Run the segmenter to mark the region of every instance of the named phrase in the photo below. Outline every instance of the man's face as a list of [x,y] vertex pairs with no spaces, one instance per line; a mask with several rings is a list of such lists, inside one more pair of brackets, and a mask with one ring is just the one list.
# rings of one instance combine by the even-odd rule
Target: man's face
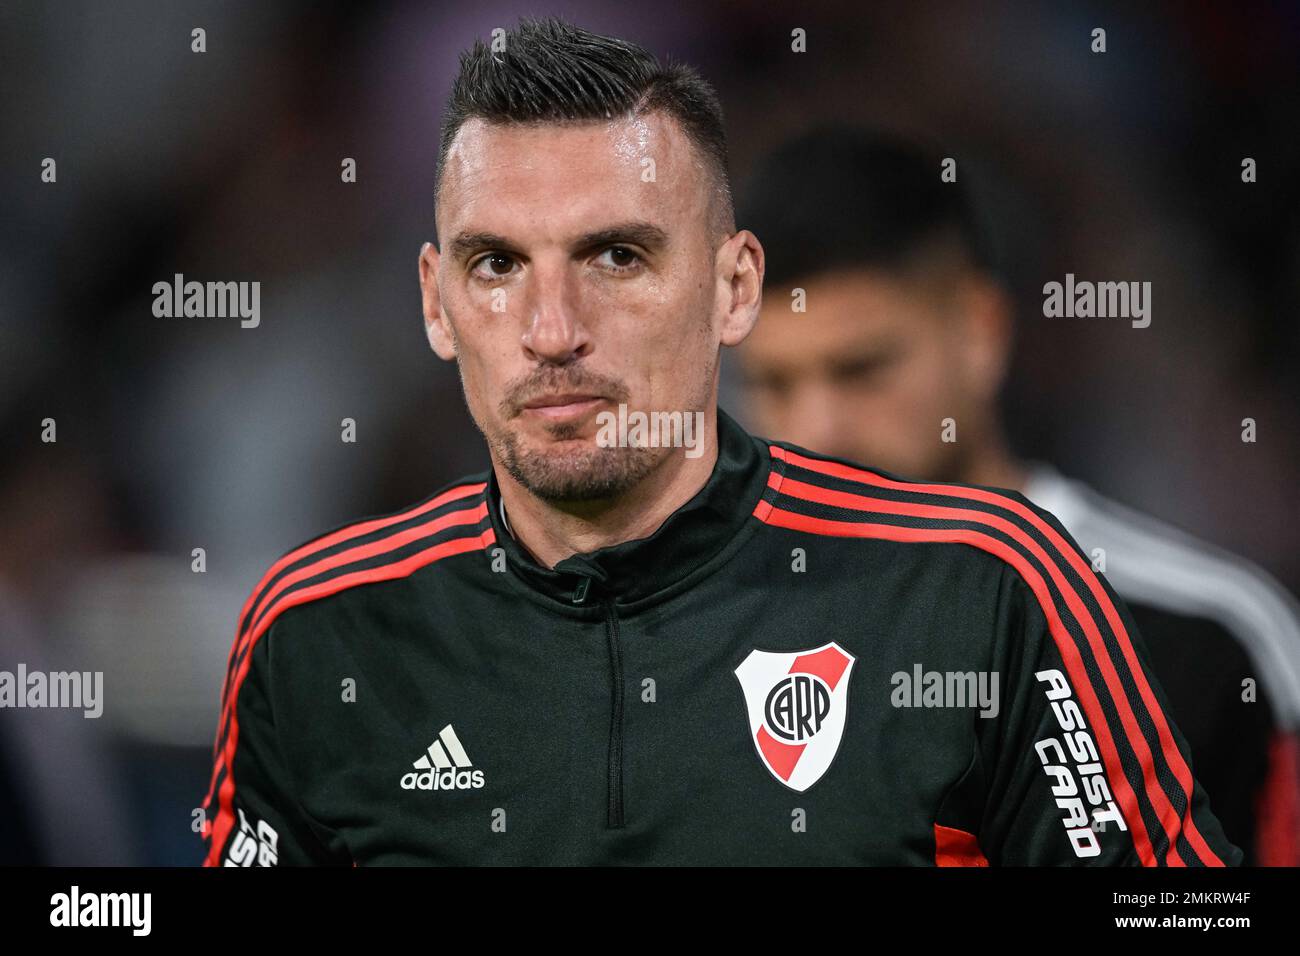
[[952,418],[958,425],[958,439],[967,437],[961,429],[982,419],[995,394],[1001,368],[989,368],[987,337],[963,313],[963,298],[955,293],[870,271],[842,271],[791,284],[806,290],[806,312],[792,312],[789,291],[769,289],[760,320],[740,353],[752,413],[761,434],[912,477],[946,480],[959,479],[965,445],[942,441],[943,419]]
[[438,202],[439,252],[425,251],[421,269],[430,339],[440,356],[457,360],[469,409],[497,461],[524,486],[547,500],[587,500],[615,495],[653,471],[674,448],[599,448],[597,414],[626,403],[629,411],[705,411],[716,399],[719,323],[727,302],[715,273],[715,253],[724,237],[713,234],[712,180],[690,142],[671,118],[653,114],[592,123],[500,125],[473,119],[461,127],[448,153]]

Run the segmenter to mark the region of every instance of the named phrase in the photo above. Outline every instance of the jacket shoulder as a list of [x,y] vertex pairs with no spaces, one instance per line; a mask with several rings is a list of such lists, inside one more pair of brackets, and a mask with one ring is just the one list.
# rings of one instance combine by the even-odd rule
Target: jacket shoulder
[[291,608],[326,600],[343,592],[369,584],[405,577],[443,558],[488,547],[495,540],[487,512],[487,471],[450,482],[419,501],[391,512],[351,520],[312,537],[284,553],[267,568],[249,594],[239,616],[238,634],[242,637],[267,630],[278,617]]
[[978,551],[1019,569],[1027,563],[1041,567],[1044,558],[1076,567],[1084,560],[1080,549],[1057,518],[1016,490],[974,484],[917,480],[841,458],[812,452],[785,442],[767,442],[773,470],[755,516],[766,523],[814,535],[894,541],[904,553],[914,544],[949,545],[954,553],[971,555]]
[[1259,565],[1151,516],[1106,497],[1084,483],[1041,466],[1033,471],[1026,491],[1059,514],[1085,549],[1100,548],[1106,555],[1105,577],[1128,604],[1220,630],[1225,638],[1243,649],[1260,669],[1287,723],[1300,726],[1300,606],[1286,589]]

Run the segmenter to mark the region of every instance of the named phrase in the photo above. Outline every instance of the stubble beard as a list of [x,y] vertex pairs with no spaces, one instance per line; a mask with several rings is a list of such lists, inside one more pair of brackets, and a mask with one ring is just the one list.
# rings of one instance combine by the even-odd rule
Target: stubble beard
[[[552,503],[585,502],[617,498],[642,482],[673,448],[602,447],[583,441],[564,446],[541,449],[525,447],[515,432],[506,429],[489,442],[497,459],[512,478],[538,498]],[[563,425],[546,428],[553,441],[570,441],[578,437],[579,426]]]
[[629,399],[626,387],[616,379],[590,373],[578,366],[543,366],[510,385],[498,407],[500,425],[480,428],[494,458],[516,482],[540,499],[555,504],[587,502],[618,498],[643,481],[673,449],[659,448],[603,447],[581,437],[590,422],[566,423],[544,423],[542,427],[549,441],[539,448],[529,442],[517,427],[527,400],[549,391],[585,391],[603,396],[616,405]]
[[[502,426],[485,427],[485,422],[477,422],[493,457],[515,481],[541,500],[554,504],[591,502],[619,498],[644,481],[670,455],[682,450],[670,447],[605,447],[579,437],[587,422],[546,424],[544,428],[552,441],[567,443],[543,448],[528,447],[510,423],[517,421],[527,400],[546,391],[568,390],[602,395],[615,406],[628,401],[628,390],[621,381],[601,375],[592,375],[579,366],[544,366],[510,385],[498,406]],[[718,360],[715,356],[701,382],[701,391],[684,411],[703,410],[717,371]],[[466,384],[461,370],[462,388]]]

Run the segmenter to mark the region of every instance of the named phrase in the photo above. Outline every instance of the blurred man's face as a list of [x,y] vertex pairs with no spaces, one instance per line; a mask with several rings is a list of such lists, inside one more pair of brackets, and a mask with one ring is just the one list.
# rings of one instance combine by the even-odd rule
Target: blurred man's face
[[441,357],[457,359],[469,409],[496,460],[533,493],[552,501],[606,498],[630,487],[680,448],[599,448],[597,414],[626,403],[629,411],[706,411],[716,399],[720,316],[727,306],[715,274],[715,252],[723,237],[713,234],[712,181],[692,145],[672,119],[656,114],[604,123],[497,125],[473,119],[460,129],[449,152],[438,202],[438,250],[423,253],[421,269],[430,339]]
[[[760,434],[907,476],[937,480],[959,480],[969,442],[978,441],[991,413],[1002,369],[1001,341],[991,341],[989,324],[973,314],[981,307],[959,286],[924,285],[870,271],[833,272],[790,285],[806,290],[806,313],[792,313],[789,290],[768,288],[759,322],[740,353],[750,404]],[[957,442],[942,441],[943,419],[957,422]]]

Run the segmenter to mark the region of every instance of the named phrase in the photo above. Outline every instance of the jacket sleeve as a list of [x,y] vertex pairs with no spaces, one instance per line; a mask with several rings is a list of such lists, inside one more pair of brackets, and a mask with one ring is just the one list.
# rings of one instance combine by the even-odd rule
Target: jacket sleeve
[[296,788],[282,746],[283,729],[275,724],[271,642],[280,626],[278,622],[252,642],[237,637],[222,698],[222,710],[214,752],[214,765],[209,795],[205,801],[202,832],[207,848],[204,866],[253,866],[347,864],[352,862],[340,840],[308,816],[295,797]]
[[1005,566],[998,601],[992,667],[1001,679],[1003,705],[997,719],[979,722],[980,754],[987,786],[978,842],[994,865],[1239,866],[1243,852],[1226,839],[1204,790],[1194,778],[1189,747],[1168,713],[1165,695],[1150,669],[1146,650],[1127,609],[1053,517],[1040,511],[1056,538],[1044,537],[1041,549]]

